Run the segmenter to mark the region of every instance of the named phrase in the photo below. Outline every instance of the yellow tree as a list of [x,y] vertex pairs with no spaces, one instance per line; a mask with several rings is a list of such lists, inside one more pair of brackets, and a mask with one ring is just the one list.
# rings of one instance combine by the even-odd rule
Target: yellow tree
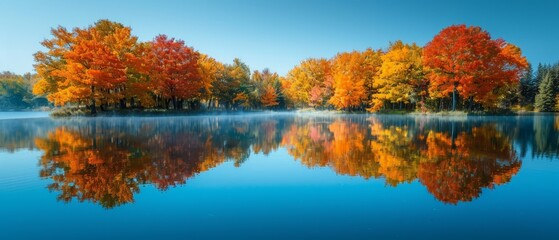
[[377,88],[374,83],[377,81],[380,74],[383,62],[383,58],[384,52],[381,50],[373,50],[369,48],[365,50],[362,54],[363,55],[364,67],[363,77],[365,82],[365,86],[367,98],[367,104],[371,104],[374,96],[373,95],[377,92]]
[[414,44],[405,44],[401,41],[397,41],[390,45],[388,52],[382,56],[382,66],[379,76],[373,84],[377,91],[373,96],[370,111],[377,111],[383,106],[385,102],[396,103],[400,103],[400,109],[403,103],[417,102],[424,99],[427,83],[423,69],[422,62],[422,48]]
[[224,65],[213,58],[208,56],[204,54],[200,54],[198,61],[200,75],[201,81],[202,79],[201,99],[208,101],[208,105],[212,106],[211,105],[212,98],[213,94],[213,86],[214,82],[221,77],[222,77],[224,69],[225,69]]
[[60,71],[67,65],[64,59],[64,55],[71,50],[71,46],[75,43],[76,34],[60,26],[50,31],[54,38],[44,40],[41,44],[48,50],[44,51],[40,51],[34,54],[35,63],[34,67],[40,79],[33,87],[33,93],[37,95],[46,95],[49,101],[53,102],[56,105],[63,105],[69,102],[73,102],[78,100],[74,94],[75,90],[71,82],[60,76],[56,73]]
[[284,80],[284,94],[298,106],[303,106],[320,107],[325,105],[327,100],[333,95],[333,85],[331,73],[331,65],[329,61],[325,59],[315,59],[311,58],[303,61],[289,72]]

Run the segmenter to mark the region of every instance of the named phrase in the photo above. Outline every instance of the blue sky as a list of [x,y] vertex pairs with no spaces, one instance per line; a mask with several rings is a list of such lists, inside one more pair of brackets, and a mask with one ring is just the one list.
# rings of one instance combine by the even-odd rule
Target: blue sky
[[132,27],[133,33],[143,41],[148,41],[160,33],[184,40],[188,45],[221,61],[227,63],[237,56],[254,70],[268,68],[283,75],[302,60],[311,57],[322,57],[329,58],[343,51],[385,48],[390,41],[400,40],[424,45],[444,27],[454,24],[478,25],[490,32],[493,38],[502,38],[521,47],[531,64],[559,62],[559,36],[558,19],[559,1],[491,1],[487,0],[447,1],[420,0],[414,1],[298,1],[294,0],[280,1],[264,0],[256,1],[163,1],[125,1],[121,0],[69,1],[54,0],[44,1],[7,0],[0,2],[0,71],[12,71],[20,74],[33,71],[33,53],[43,48],[38,42],[50,37],[50,29],[59,25],[69,28],[88,26],[100,19],[109,19]]

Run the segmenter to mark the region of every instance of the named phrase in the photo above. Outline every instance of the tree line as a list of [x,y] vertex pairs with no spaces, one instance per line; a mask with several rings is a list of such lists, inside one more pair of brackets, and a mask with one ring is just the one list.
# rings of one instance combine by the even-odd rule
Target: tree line
[[431,112],[452,110],[483,111],[521,110],[558,111],[558,66],[541,65],[534,74],[530,65],[518,47],[501,39],[493,39],[487,31],[475,26],[455,25],[445,28],[423,47],[398,41],[390,43],[387,49],[342,52],[330,59],[310,58],[303,61],[282,77],[267,69],[251,72],[249,67],[238,58],[229,64],[225,64],[186,45],[184,41],[162,35],[156,36],[152,41],[140,42],[136,36],[132,35],[131,28],[108,20],[101,20],[90,26],[71,30],[59,26],[51,30],[52,38],[45,40],[41,43],[47,50],[35,53],[35,68],[39,79],[33,87],[33,94],[45,97],[56,106],[72,105],[87,108],[94,114],[98,110],[141,108],[193,110],[206,109],[289,109],[302,108],[335,109],[349,111],[390,111],[394,110]]
[[184,41],[162,35],[157,36],[150,42],[140,42],[137,37],[132,35],[131,28],[108,20],[101,20],[86,28],[75,28],[71,31],[61,26],[51,30],[53,37],[41,43],[48,50],[38,52],[34,55],[36,63],[35,68],[41,78],[33,88],[33,94],[44,95],[57,106],[72,104],[80,106],[87,106],[94,115],[99,107],[102,110],[113,109],[142,108],[185,109],[198,110],[203,102],[208,108],[219,107],[228,109],[249,108],[271,108],[281,106],[282,102],[278,75],[267,70],[250,72],[249,67],[238,59],[234,60],[232,64],[224,64],[187,46]]
[[529,64],[518,47],[501,39],[492,39],[489,33],[478,27],[455,25],[444,29],[423,47],[398,41],[391,43],[387,49],[356,51],[345,53],[340,53],[331,59],[307,59],[288,73],[285,83],[286,96],[294,101],[295,106],[327,107],[332,106],[338,109],[379,111],[396,109],[403,110],[433,111],[454,110],[487,110],[510,109],[518,103],[510,101],[510,96],[518,93],[518,85],[521,78],[527,74]]
[[23,75],[19,75],[11,72],[6,71],[0,73],[0,110],[9,110],[30,109],[42,107],[49,105],[47,99],[43,97],[33,95],[32,90],[33,86],[37,80],[36,74],[27,73]]

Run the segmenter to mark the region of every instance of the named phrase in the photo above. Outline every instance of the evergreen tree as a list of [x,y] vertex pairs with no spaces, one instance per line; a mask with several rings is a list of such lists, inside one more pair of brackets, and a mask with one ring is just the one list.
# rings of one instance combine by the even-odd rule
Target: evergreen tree
[[541,63],[539,64],[538,65],[538,69],[537,67],[536,73],[534,77],[534,80],[537,87],[539,90],[539,86],[543,80],[546,74],[550,72],[552,69],[553,68],[549,65],[542,65]]
[[533,106],[535,99],[536,94],[537,96],[538,90],[538,86],[536,80],[534,76],[533,71],[531,64],[529,64],[527,70],[524,75],[521,79],[520,81],[519,88],[520,102],[521,106]]
[[539,86],[539,91],[535,99],[535,107],[537,111],[544,112],[549,112],[554,111],[556,103],[555,88],[554,80],[552,77],[552,73],[548,71],[545,75]]
[[551,70],[551,76],[553,83],[553,85],[554,93],[557,94],[559,93],[559,63],[557,63],[552,66],[550,72]]

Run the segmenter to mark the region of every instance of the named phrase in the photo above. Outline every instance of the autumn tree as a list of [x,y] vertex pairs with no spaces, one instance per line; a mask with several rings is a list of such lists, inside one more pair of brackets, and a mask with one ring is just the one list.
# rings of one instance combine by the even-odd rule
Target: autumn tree
[[71,82],[75,90],[76,97],[84,99],[88,99],[92,114],[96,114],[96,106],[101,103],[113,103],[124,97],[119,93],[117,93],[119,87],[126,81],[125,66],[103,42],[102,37],[95,28],[91,29],[78,31],[76,43],[69,52],[64,55],[67,64],[65,68],[57,73],[60,76]]
[[268,108],[276,106],[279,104],[277,100],[278,97],[276,93],[276,89],[272,86],[267,86],[261,97],[260,101],[261,101],[263,107]]
[[375,81],[373,85],[376,89],[376,93],[373,94],[372,102],[370,110],[377,111],[383,106],[385,102],[392,103],[399,103],[401,110],[402,104],[423,102],[427,93],[427,82],[425,78],[422,61],[422,48],[415,44],[405,44],[401,41],[397,41],[391,44],[387,53],[382,56],[382,65],[379,76]]
[[131,29],[120,24],[106,20],[101,20],[85,29],[75,28],[71,32],[62,27],[51,30],[53,38],[42,42],[43,46],[47,48],[47,52],[38,51],[35,55],[35,68],[41,79],[34,86],[34,93],[38,95],[45,95],[59,107],[69,102],[88,105],[92,113],[96,113],[96,107],[119,102],[123,105],[125,94],[129,59],[137,42],[137,38],[131,35]]
[[155,84],[150,74],[151,70],[150,58],[151,46],[149,43],[143,42],[135,45],[129,54],[126,55],[127,71],[127,81],[124,90],[125,99],[122,99],[120,103],[122,108],[125,108],[127,102],[132,107],[147,107],[151,108],[156,106],[155,95],[154,93],[155,89]]
[[332,59],[332,63],[334,86],[334,94],[328,102],[338,109],[350,110],[362,108],[364,103],[367,99],[367,94],[365,86],[366,82],[365,75],[369,74],[365,71],[364,55],[357,51],[352,51],[354,52],[341,53]]
[[200,90],[203,86],[198,68],[199,53],[192,48],[185,45],[185,41],[169,38],[165,35],[159,35],[152,41],[151,46],[150,60],[152,65],[151,74],[155,87],[155,92],[165,108],[168,108],[171,102],[173,109],[182,109],[184,101],[192,100],[199,96]]
[[215,101],[214,98],[214,84],[218,79],[222,78],[224,73],[225,67],[224,65],[213,58],[205,54],[201,54],[198,61],[200,76],[203,85],[200,91],[201,91],[200,98],[208,102],[208,107],[211,107]]
[[374,94],[378,93],[378,87],[375,83],[378,79],[381,72],[381,68],[383,64],[383,60],[382,56],[386,53],[380,49],[376,50],[369,48],[361,53],[363,58],[363,68],[362,77],[364,81],[365,92],[367,97],[365,105],[370,108],[375,98]]
[[250,87],[250,70],[248,66],[239,59],[234,59],[233,64],[226,64],[222,75],[212,83],[213,90],[213,94],[217,101],[227,109],[230,109],[232,106],[246,104],[248,105],[248,94]]
[[326,106],[328,100],[332,97],[334,90],[333,81],[331,73],[331,62],[325,59],[315,59],[312,58],[305,60],[291,70],[289,72],[282,82],[285,95],[298,107],[304,107],[308,106],[313,107],[322,107]]
[[277,73],[273,72],[266,68],[265,70],[259,71],[257,70],[253,72],[251,79],[251,84],[254,90],[249,93],[251,100],[251,105],[258,108],[261,107],[268,108],[273,107],[279,105],[279,98],[281,93],[279,76]]
[[493,40],[487,32],[478,27],[468,27],[464,25],[454,25],[444,29],[438,34],[424,48],[423,62],[429,71],[430,89],[431,96],[438,98],[443,98],[452,93],[452,110],[456,110],[457,103],[459,95],[465,99],[469,99],[470,105],[474,101],[491,106],[495,101],[495,91],[509,84],[517,84],[528,63],[519,48],[500,39]]
[[115,90],[115,94],[119,96],[118,103],[120,108],[126,108],[128,104],[132,107],[139,106],[148,106],[150,107],[154,105],[153,97],[151,93],[153,92],[153,85],[149,76],[149,57],[150,45],[146,43],[139,43],[137,37],[132,35],[130,27],[125,27],[120,23],[113,22],[106,20],[100,20],[94,25],[95,29],[104,36],[104,43],[113,53],[126,67],[126,83],[121,85]]
[[80,100],[74,96],[74,84],[58,74],[59,71],[63,71],[66,66],[64,55],[70,51],[75,42],[76,34],[60,26],[51,30],[52,39],[47,39],[41,42],[41,45],[46,48],[46,51],[39,51],[33,55],[36,63],[34,66],[37,73],[41,79],[33,86],[33,93],[37,95],[43,95],[47,96],[48,100],[59,106],[66,104],[68,102],[76,102]]

